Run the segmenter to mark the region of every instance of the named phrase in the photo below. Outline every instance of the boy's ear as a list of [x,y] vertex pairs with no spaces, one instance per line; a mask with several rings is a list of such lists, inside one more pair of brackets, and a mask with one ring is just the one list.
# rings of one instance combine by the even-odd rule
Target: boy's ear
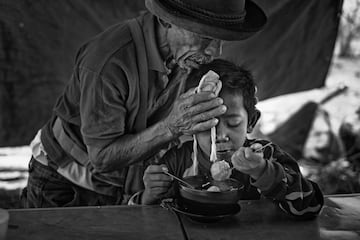
[[247,133],[251,133],[253,130],[253,129],[255,126],[261,115],[260,111],[259,110],[255,108],[254,114],[253,115],[251,119],[249,119],[248,127],[247,129]]

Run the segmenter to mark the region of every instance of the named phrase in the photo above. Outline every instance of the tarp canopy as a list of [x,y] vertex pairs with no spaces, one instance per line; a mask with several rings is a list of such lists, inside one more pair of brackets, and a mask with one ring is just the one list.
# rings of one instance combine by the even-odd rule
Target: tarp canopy
[[[0,146],[24,145],[29,143],[36,132],[47,120],[57,97],[70,77],[76,52],[82,43],[111,25],[125,19],[137,16],[140,11],[145,9],[143,0],[108,0],[104,1],[90,0],[68,0],[56,1],[38,0],[34,1],[24,0],[1,0],[0,6]],[[284,94],[320,87],[324,84],[331,60],[336,38],[342,2],[341,0],[255,0],[268,15],[268,23],[261,33],[246,41],[225,43],[223,57],[244,65],[254,72],[259,89],[258,96],[260,100]]]

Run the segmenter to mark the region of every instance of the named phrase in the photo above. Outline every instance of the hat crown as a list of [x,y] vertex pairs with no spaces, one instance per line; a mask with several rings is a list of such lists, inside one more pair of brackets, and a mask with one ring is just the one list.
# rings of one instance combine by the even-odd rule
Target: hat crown
[[169,1],[180,6],[185,7],[192,9],[196,9],[200,11],[207,11],[207,12],[219,15],[241,15],[245,14],[245,0],[195,0],[197,1],[191,0],[167,0]]
[[147,8],[151,13],[165,21],[190,31],[217,39],[228,40],[240,40],[248,38],[263,28],[266,22],[266,16],[262,9],[251,0],[145,0],[145,4]]

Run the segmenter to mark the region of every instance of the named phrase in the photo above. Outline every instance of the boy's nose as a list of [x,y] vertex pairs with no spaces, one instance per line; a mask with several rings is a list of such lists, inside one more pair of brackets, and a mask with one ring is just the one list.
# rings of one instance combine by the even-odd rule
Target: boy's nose
[[229,141],[229,138],[226,132],[226,130],[225,132],[221,123],[219,123],[216,128],[216,142],[218,143],[225,142]]
[[214,39],[213,39],[205,49],[204,52],[206,54],[213,57],[217,57],[221,55],[222,54],[222,50],[223,42],[222,40]]
[[219,136],[221,137],[217,136],[216,141],[217,143],[228,142],[229,141],[229,137],[225,136]]

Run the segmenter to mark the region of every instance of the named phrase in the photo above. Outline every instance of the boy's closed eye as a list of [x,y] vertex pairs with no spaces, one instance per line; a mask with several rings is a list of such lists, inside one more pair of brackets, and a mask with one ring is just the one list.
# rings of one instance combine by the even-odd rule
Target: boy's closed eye
[[239,126],[239,124],[240,126],[243,120],[241,117],[229,117],[231,118],[227,118],[226,121],[226,125],[229,127],[234,128]]

